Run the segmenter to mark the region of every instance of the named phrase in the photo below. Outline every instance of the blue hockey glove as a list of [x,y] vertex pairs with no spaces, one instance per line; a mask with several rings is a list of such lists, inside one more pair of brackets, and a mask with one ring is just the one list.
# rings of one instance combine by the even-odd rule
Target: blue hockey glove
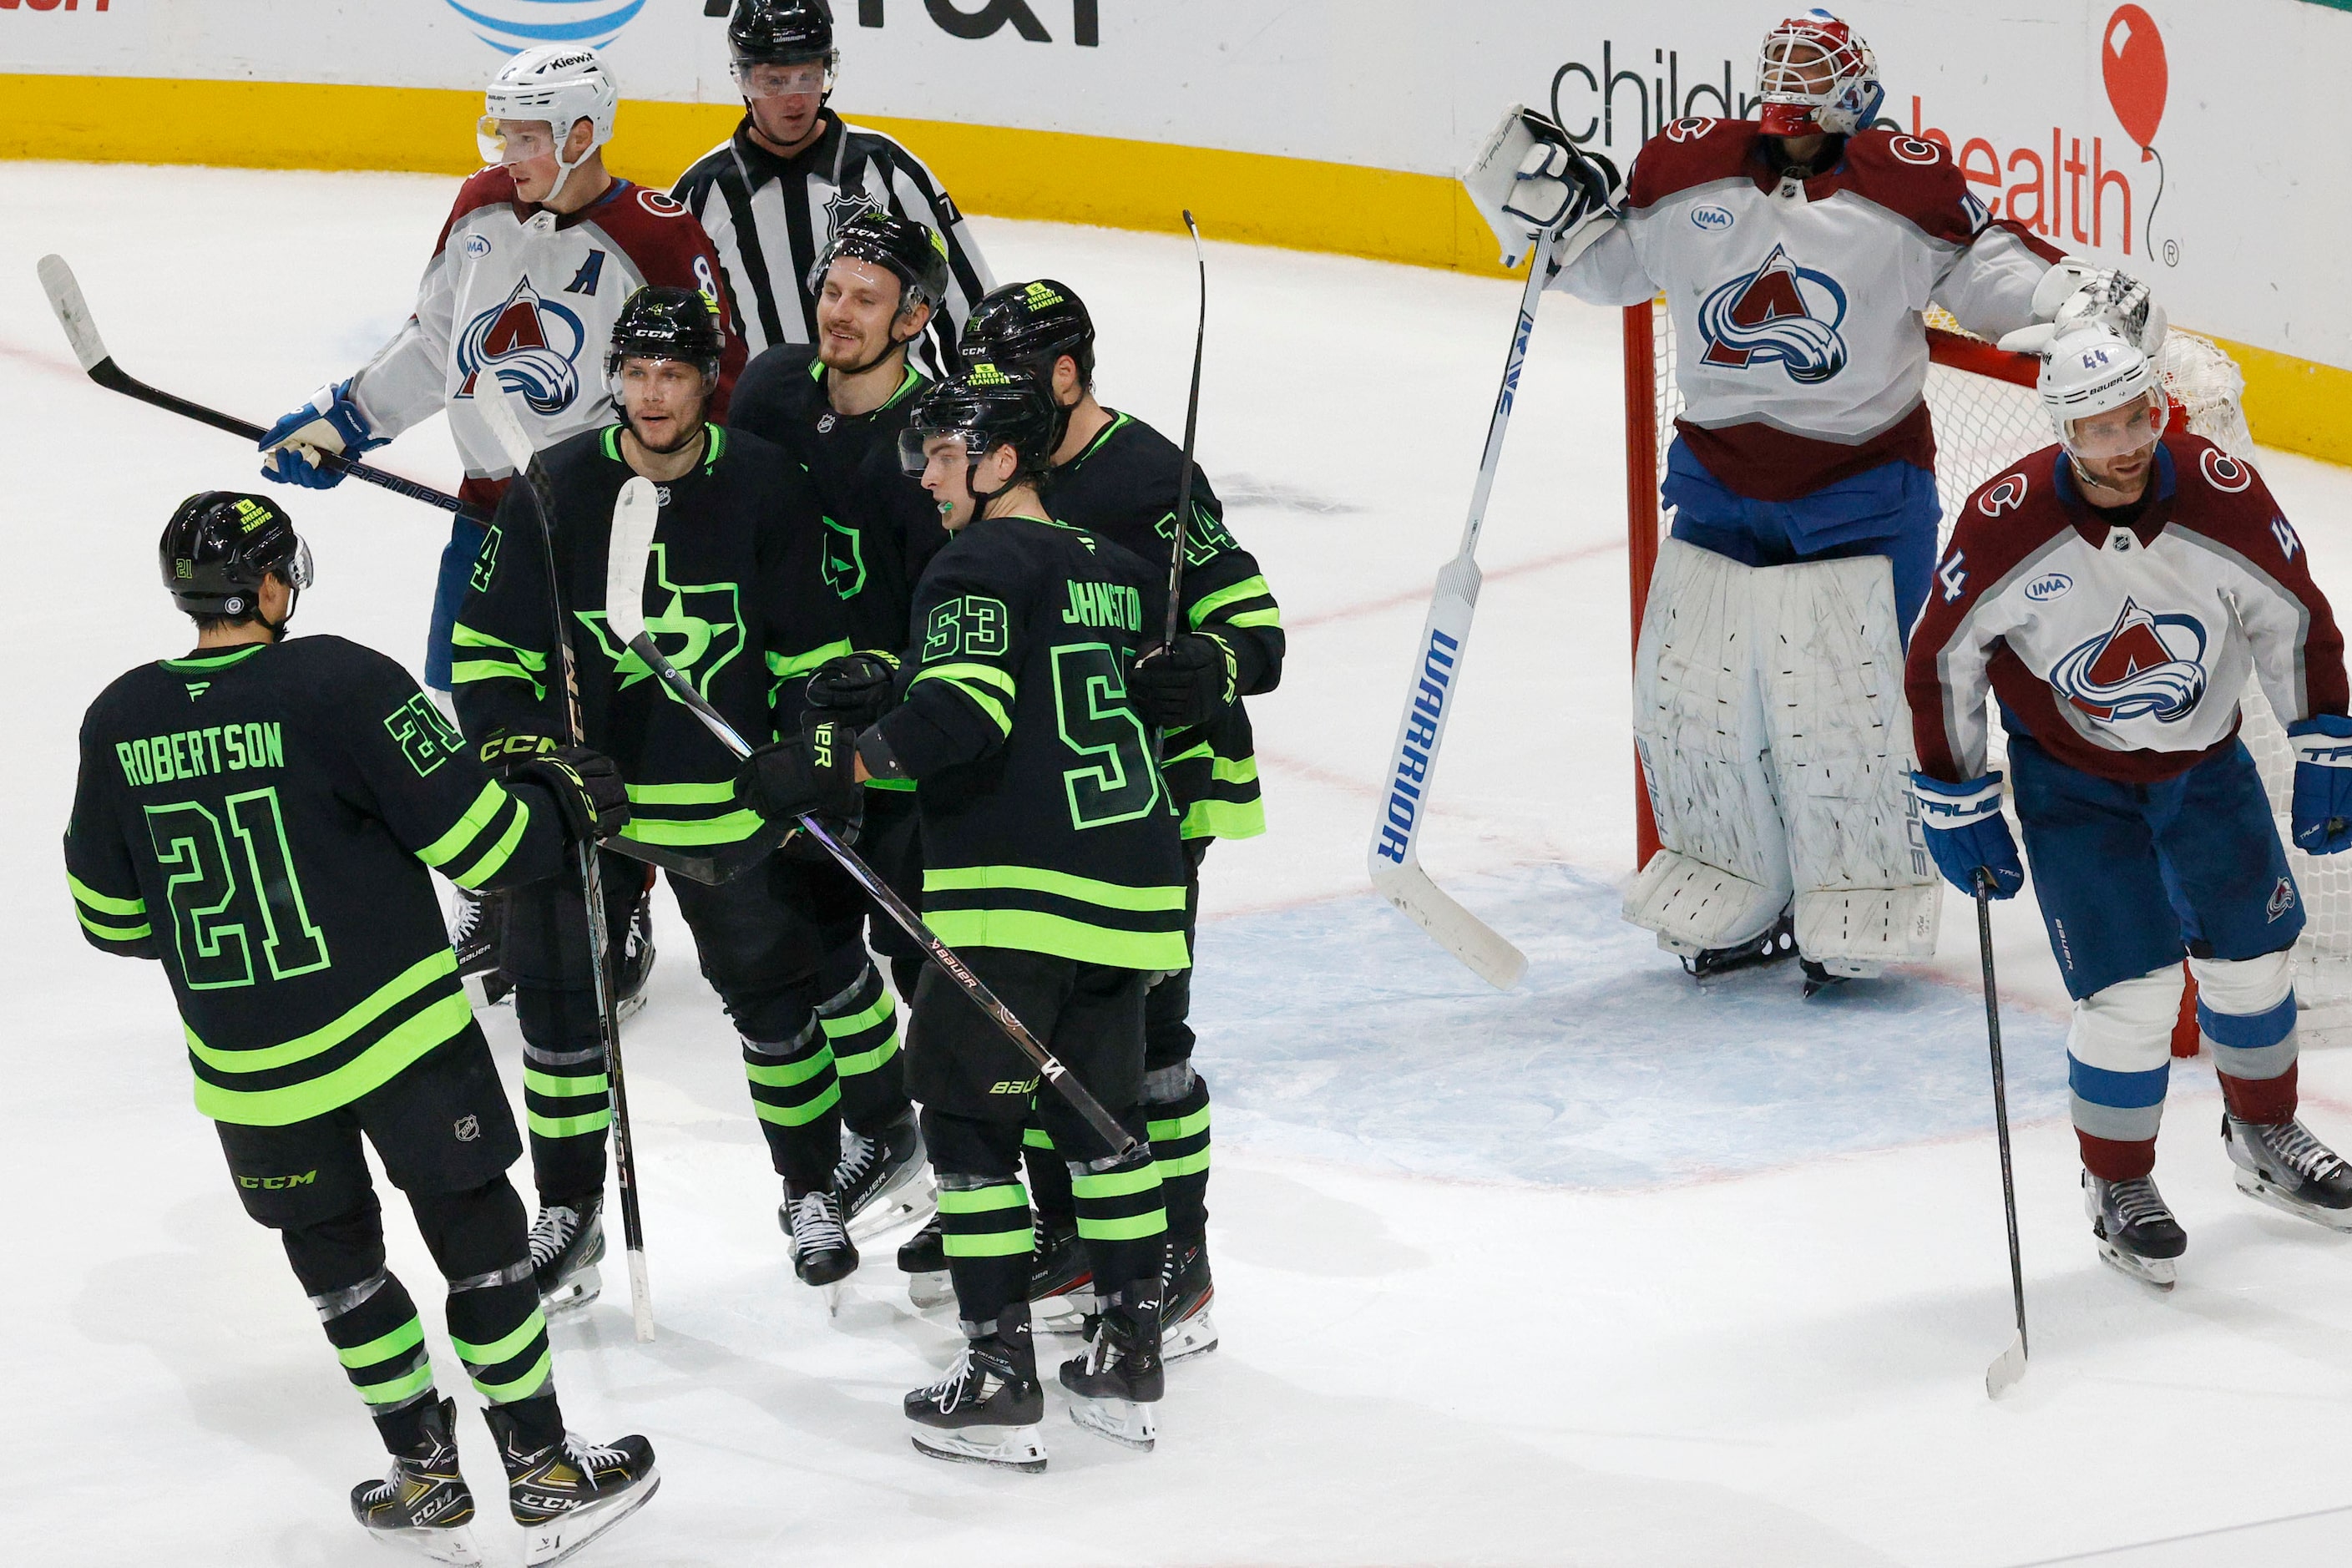
[[1997,772],[1960,784],[1951,784],[1916,771],[1912,775],[1928,848],[1944,877],[1973,900],[1979,869],[1990,875],[1992,899],[2012,899],[2024,883],[2023,868],[2000,803],[2002,774]]
[[2333,855],[2352,847],[2352,719],[2332,714],[2317,714],[2290,725],[2286,731],[2296,757],[2291,806],[2291,833],[2295,846],[2310,855]]
[[330,489],[341,482],[343,472],[323,467],[315,460],[320,449],[355,456],[387,444],[389,437],[376,437],[350,396],[351,379],[342,382],[319,390],[307,403],[280,418],[263,437],[258,446],[266,454],[262,468],[264,478],[312,489]]

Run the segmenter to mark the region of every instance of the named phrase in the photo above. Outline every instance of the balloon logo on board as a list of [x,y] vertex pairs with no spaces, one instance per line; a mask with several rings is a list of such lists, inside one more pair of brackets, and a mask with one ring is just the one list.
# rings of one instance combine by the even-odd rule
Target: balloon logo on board
[[[2101,53],[2102,74],[2109,102],[2126,134],[2142,150],[2143,161],[2158,163],[2158,186],[2142,229],[2147,237],[2165,188],[2165,168],[2154,143],[2165,108],[2168,86],[2168,65],[2161,35],[2153,17],[2139,5],[2118,5],[2106,23]],[[2178,244],[2167,241],[2161,253],[2167,265],[2178,265]]]

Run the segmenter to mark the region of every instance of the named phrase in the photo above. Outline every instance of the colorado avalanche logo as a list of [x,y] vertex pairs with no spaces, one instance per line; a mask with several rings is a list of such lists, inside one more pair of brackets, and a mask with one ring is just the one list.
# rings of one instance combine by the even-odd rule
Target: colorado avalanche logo
[[1836,376],[1848,363],[1849,350],[1837,331],[1848,308],[1844,289],[1828,274],[1796,266],[1778,245],[1757,271],[1734,279],[1715,289],[1700,306],[1699,329],[1708,346],[1700,362],[1708,366],[1742,370],[1759,363],[1782,363],[1792,380],[1801,384],[1816,384]]
[[2050,683],[2080,710],[2102,721],[2115,722],[2150,715],[2161,722],[2175,722],[2193,711],[2207,687],[2208,674],[2200,660],[2208,640],[2201,623],[2189,616],[2151,616],[2128,597],[2113,628],[2066,653],[2050,673]]
[[488,370],[505,389],[522,395],[532,410],[542,416],[556,416],[574,403],[581,386],[576,363],[586,335],[580,318],[567,308],[541,298],[525,275],[504,303],[475,317],[458,336],[458,363],[464,376],[457,396],[472,396],[478,375]]

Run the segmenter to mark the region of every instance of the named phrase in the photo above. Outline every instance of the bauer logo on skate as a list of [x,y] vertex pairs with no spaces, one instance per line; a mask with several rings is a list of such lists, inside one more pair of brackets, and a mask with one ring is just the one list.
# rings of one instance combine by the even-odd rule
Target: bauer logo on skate
[[2189,616],[2153,616],[2128,598],[2111,630],[2075,647],[2058,661],[2049,676],[2050,684],[2086,714],[2108,723],[2147,716],[2168,724],[2191,713],[2206,689],[2209,676],[2201,661],[2208,637],[2202,624]]
[[1457,670],[1460,641],[1444,631],[1432,626],[1425,649],[1423,668],[1414,696],[1412,713],[1393,771],[1391,792],[1380,837],[1378,854],[1398,865],[1405,864],[1430,767],[1430,754],[1435,745],[1452,681]]
[[1837,375],[1848,363],[1849,351],[1838,330],[1848,307],[1843,287],[1824,272],[1799,267],[1777,244],[1761,267],[1715,288],[1699,309],[1699,329],[1708,346],[1701,363],[1714,368],[1746,369],[1759,364],[1781,363],[1791,379],[1805,385],[1824,382]]
[[500,386],[522,395],[536,414],[553,416],[572,405],[581,387],[576,363],[587,336],[580,317],[563,306],[542,300],[526,273],[504,303],[475,317],[459,335],[456,350],[464,378],[457,396],[471,398],[483,371],[492,372]]

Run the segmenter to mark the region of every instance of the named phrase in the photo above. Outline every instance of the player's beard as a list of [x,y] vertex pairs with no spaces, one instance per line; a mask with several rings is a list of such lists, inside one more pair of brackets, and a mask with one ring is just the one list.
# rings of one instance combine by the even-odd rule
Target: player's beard
[[703,408],[697,408],[694,418],[688,419],[681,416],[677,421],[677,434],[667,446],[656,446],[646,438],[646,433],[635,416],[630,416],[627,422],[633,437],[648,454],[657,457],[669,457],[683,451],[692,443],[702,438],[704,429]]

